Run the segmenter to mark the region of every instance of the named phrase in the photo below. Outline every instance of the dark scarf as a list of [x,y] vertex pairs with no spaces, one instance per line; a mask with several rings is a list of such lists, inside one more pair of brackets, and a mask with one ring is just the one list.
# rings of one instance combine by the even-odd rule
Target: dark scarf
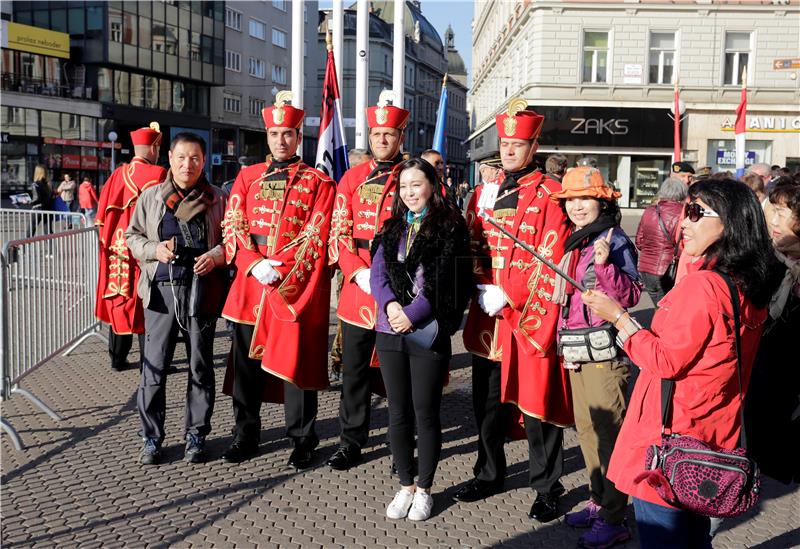
[[266,173],[268,175],[279,170],[283,170],[287,169],[291,165],[300,161],[300,157],[296,155],[284,161],[280,161],[272,159],[271,163]]
[[494,210],[509,209],[515,209],[518,203],[519,195],[514,191],[518,190],[520,179],[536,170],[535,164],[531,164],[515,172],[504,171],[505,177],[498,190],[498,197],[494,206]]
[[[566,239],[564,254],[559,264],[561,270],[574,277],[576,272],[580,256],[575,250],[581,249],[599,234],[619,224],[614,218],[603,211],[596,220],[585,227],[573,233]],[[557,275],[551,300],[563,307],[567,305],[569,297],[574,293],[575,288],[561,277]]]
[[572,233],[565,241],[565,253],[577,248],[582,247],[584,243],[592,240],[598,234],[610,228],[617,226],[618,222],[611,216],[603,212],[596,220],[583,228]]
[[381,178],[381,181],[370,181],[377,184],[385,183],[386,177],[391,170],[400,162],[402,161],[402,154],[398,152],[398,155],[392,159],[387,161],[375,161],[376,165],[366,178],[368,180]]
[[172,211],[176,218],[187,223],[196,216],[206,211],[213,203],[215,198],[212,186],[207,181],[203,173],[192,188],[187,190],[179,188],[175,183],[170,170],[162,187],[162,198],[167,208]]

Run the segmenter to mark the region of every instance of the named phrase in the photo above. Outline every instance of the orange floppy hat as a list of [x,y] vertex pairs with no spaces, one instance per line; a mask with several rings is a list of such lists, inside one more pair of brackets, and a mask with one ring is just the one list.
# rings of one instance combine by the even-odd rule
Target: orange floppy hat
[[562,190],[550,195],[551,199],[556,200],[583,197],[587,197],[605,200],[612,200],[620,197],[622,195],[606,183],[600,171],[595,168],[587,166],[582,166],[568,170],[562,180]]

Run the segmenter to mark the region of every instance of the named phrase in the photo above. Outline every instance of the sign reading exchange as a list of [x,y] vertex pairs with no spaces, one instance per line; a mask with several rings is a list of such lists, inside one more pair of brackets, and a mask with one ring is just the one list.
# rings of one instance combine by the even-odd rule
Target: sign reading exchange
[[2,47],[20,51],[70,59],[70,38],[68,34],[10,22],[2,21]]

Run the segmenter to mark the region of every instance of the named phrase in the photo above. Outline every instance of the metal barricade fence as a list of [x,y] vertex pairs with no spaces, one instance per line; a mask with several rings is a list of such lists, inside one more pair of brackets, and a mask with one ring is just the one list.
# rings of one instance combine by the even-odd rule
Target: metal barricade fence
[[[100,332],[101,323],[94,317],[98,268],[98,237],[96,228],[86,228],[59,233],[9,241],[2,248],[2,273],[0,279],[0,363],[2,370],[0,385],[0,398],[6,400],[16,393],[24,396],[56,421],[60,420],[59,416],[33,394],[20,386],[20,381],[37,368],[61,353],[66,355],[88,338],[92,336],[107,340]],[[22,443],[12,426],[0,415],[0,428],[7,433],[18,450],[22,448]]]
[[0,208],[0,244],[13,240],[30,238],[36,235],[42,235],[59,233],[68,230],[87,227],[86,217],[83,213],[32,209],[27,210],[8,208]]

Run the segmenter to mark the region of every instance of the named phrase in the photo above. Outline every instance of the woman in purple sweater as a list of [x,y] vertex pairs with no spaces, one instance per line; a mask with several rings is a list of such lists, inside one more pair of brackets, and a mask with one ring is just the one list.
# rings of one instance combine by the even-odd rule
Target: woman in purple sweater
[[[563,366],[569,369],[575,419],[581,449],[589,476],[590,498],[583,510],[567,514],[566,523],[574,527],[592,528],[581,539],[581,546],[587,548],[606,548],[629,539],[631,535],[623,523],[627,503],[627,495],[619,491],[606,477],[607,468],[626,409],[625,400],[629,375],[628,366],[611,350],[599,359],[576,360],[572,353],[563,352]],[[569,171],[563,179],[561,191],[550,196],[559,201],[570,221],[573,231],[566,241],[561,267],[586,287],[600,289],[628,308],[638,303],[642,286],[636,264],[636,249],[619,225],[621,216],[616,200],[620,195],[607,185],[599,171],[589,167],[580,167]],[[599,327],[611,328],[609,342],[615,347],[613,327],[595,315],[582,303],[580,291],[558,278],[553,299],[562,305],[562,319],[559,326],[559,338],[563,344],[568,331]]]
[[[427,520],[433,508],[431,488],[442,445],[440,407],[443,387],[447,377],[451,352],[450,337],[459,327],[470,292],[471,264],[466,223],[460,213],[445,197],[434,168],[424,160],[413,158],[398,166],[398,193],[394,198],[391,216],[372,245],[371,291],[377,303],[376,346],[389,404],[389,432],[392,455],[402,486],[387,508],[387,517],[394,519]],[[415,483],[413,465],[415,416],[417,423],[419,473]]]

